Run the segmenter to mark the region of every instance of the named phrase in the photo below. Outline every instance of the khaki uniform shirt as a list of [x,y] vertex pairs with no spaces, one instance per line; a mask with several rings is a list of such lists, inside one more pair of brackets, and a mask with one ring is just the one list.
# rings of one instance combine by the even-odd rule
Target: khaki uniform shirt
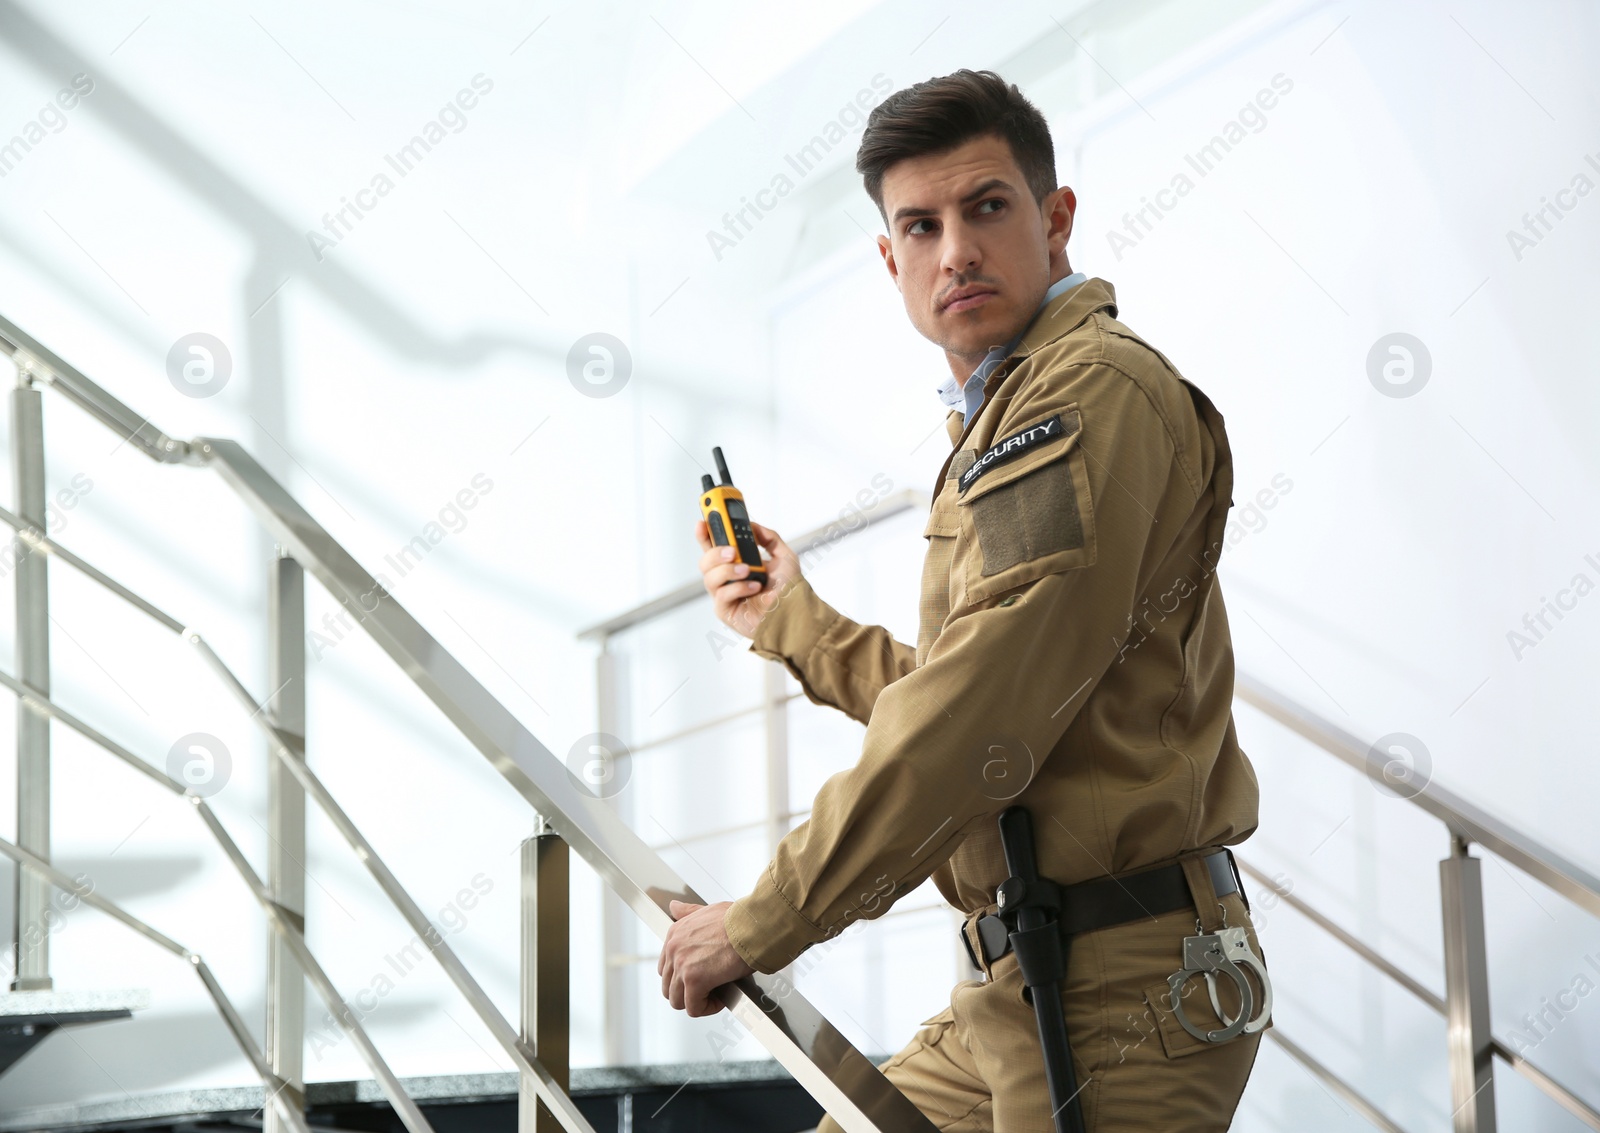
[[1231,500],[1232,464],[1222,419],[1206,397],[1120,321],[1110,283],[1093,278],[1046,304],[1006,362],[989,375],[982,407],[966,425],[953,411],[946,422],[954,447],[941,472],[927,525],[918,643],[912,649],[881,627],[857,625],[821,600],[803,578],[791,583],[757,629],[751,650],[785,664],[812,701],[834,706],[867,725],[860,760],[823,784],[808,820],[787,835],[751,894],[733,903],[725,921],[732,945],[754,969],[772,973],[859,919],[876,917],[931,875],[948,902],[968,913],[994,909],[995,889],[1007,876],[994,817],[1009,804],[1032,812],[1041,876],[1066,884],[1170,861],[1187,851],[1243,841],[1257,825],[1258,787],[1231,720],[1233,657],[1227,619],[1215,572]]

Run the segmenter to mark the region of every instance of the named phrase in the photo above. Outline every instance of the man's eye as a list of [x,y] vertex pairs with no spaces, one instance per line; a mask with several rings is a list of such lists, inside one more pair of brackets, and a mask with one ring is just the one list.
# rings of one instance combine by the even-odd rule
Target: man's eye
[[918,235],[923,234],[930,230],[925,228],[918,227],[932,223],[926,219],[919,219],[914,221],[908,226],[906,231],[910,235]]
[[981,214],[986,212],[991,213],[1004,207],[1004,202],[996,197],[980,202],[975,211]]

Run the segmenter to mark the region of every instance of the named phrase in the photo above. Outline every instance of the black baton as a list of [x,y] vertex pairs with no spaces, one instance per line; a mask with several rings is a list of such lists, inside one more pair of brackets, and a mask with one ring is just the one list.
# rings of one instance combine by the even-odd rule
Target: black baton
[[1056,1133],[1084,1133],[1085,1127],[1061,999],[1061,985],[1065,978],[1067,950],[1057,927],[1055,910],[1059,908],[1059,888],[1039,879],[1031,819],[1024,806],[1012,806],[999,815],[999,834],[1010,879],[999,890],[1000,915],[1008,924],[1010,942],[1036,1015]]

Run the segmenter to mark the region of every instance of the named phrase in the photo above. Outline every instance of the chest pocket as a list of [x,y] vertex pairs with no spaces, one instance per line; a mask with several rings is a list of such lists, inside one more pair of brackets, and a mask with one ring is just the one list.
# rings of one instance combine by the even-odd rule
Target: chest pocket
[[1085,455],[1080,442],[1083,424],[1075,404],[1014,429],[988,449],[957,479],[956,508],[958,524],[957,555],[951,569],[963,577],[967,600],[977,602],[1055,572],[1091,565],[1095,556],[1094,519]]

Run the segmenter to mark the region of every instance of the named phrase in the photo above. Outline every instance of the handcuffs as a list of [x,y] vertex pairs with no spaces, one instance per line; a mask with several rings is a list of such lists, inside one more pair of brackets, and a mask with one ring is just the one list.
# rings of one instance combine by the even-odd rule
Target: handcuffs
[[[1222,927],[1215,932],[1204,933],[1200,921],[1196,921],[1196,934],[1183,940],[1183,967],[1168,977],[1169,1005],[1180,1025],[1191,1035],[1204,1042],[1217,1044],[1229,1041],[1241,1034],[1255,1034],[1264,1029],[1270,1020],[1273,1001],[1272,985],[1262,959],[1251,950],[1244,927],[1227,927],[1225,907]],[[1184,986],[1197,974],[1205,979],[1211,1004],[1217,1016],[1224,1024],[1220,1029],[1207,1031],[1196,1026],[1185,1013],[1182,1000]],[[1220,1006],[1215,979],[1220,974],[1231,978],[1240,994],[1239,1014],[1231,1019]],[[1251,969],[1261,984],[1262,1002],[1257,1012],[1255,992],[1244,972],[1244,968]]]

